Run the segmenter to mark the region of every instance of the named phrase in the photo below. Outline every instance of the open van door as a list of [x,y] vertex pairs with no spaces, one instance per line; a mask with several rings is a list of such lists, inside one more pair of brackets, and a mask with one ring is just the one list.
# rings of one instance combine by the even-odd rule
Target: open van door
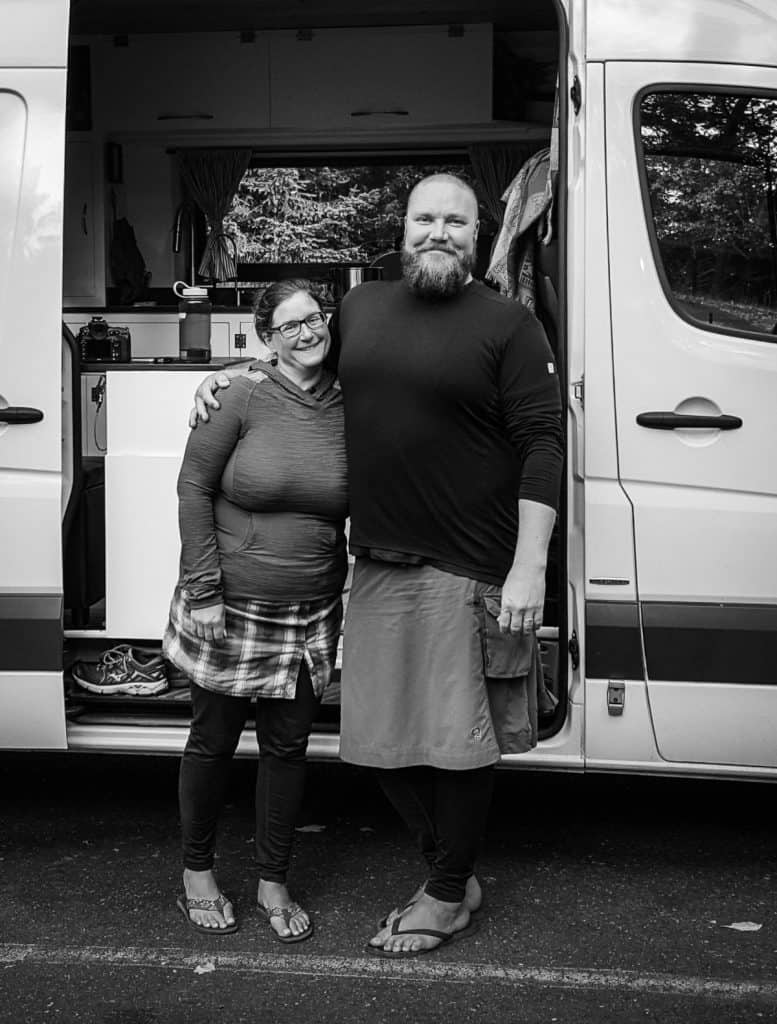
[[66,746],[62,670],[62,394],[61,263],[68,5],[66,0],[36,0],[13,6],[13,16],[4,17],[0,43],[0,333],[0,748],[62,748]]
[[774,452],[777,419],[777,69],[701,63],[629,61],[605,64],[607,183],[615,395],[620,478],[633,507],[638,591],[648,682],[649,704],[659,753],[666,761],[747,770],[777,768],[777,463]]

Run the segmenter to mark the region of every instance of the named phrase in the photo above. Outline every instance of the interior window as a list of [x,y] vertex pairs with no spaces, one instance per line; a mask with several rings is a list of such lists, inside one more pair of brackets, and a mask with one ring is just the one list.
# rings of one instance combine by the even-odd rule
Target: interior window
[[641,100],[639,130],[649,202],[667,292],[680,313],[698,324],[716,329],[769,335],[777,339],[777,98],[741,94],[679,91],[663,91],[646,94]]
[[395,249],[402,232],[405,201],[412,185],[426,174],[444,171],[472,180],[467,157],[443,154],[440,159],[419,161],[366,158],[334,159],[305,163],[293,161],[282,163],[256,160],[244,175],[225,221],[227,229],[237,241],[242,264],[337,263],[370,262],[385,251]]

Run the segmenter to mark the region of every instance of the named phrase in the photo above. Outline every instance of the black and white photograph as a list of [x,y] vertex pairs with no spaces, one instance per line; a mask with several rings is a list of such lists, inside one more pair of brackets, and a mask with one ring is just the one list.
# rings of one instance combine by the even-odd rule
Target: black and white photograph
[[762,1024],[777,1018],[777,3],[760,0],[0,0],[0,892],[0,1023],[50,1024]]

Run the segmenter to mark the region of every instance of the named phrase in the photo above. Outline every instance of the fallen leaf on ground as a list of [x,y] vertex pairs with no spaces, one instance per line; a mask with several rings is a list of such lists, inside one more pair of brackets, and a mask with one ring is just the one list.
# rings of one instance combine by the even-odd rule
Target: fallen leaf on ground
[[216,970],[215,963],[211,959],[202,964],[198,964],[194,969],[194,974],[202,974],[214,972]]
[[325,825],[311,824],[295,828],[298,832],[321,832],[325,830]]
[[762,924],[749,921],[742,921],[740,922],[734,922],[728,925],[724,925],[723,927],[739,931],[748,932],[761,930]]

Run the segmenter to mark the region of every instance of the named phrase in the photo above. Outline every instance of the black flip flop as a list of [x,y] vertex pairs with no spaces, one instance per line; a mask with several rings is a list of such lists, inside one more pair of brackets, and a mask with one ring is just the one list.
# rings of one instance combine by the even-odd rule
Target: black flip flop
[[385,958],[397,959],[415,957],[432,953],[440,949],[444,946],[465,938],[470,937],[478,931],[479,923],[471,920],[465,928],[452,932],[445,932],[432,929],[410,929],[399,931],[399,925],[401,918],[396,918],[392,924],[391,929],[391,935],[418,935],[434,937],[441,940],[437,945],[430,948],[424,948],[413,951],[389,951],[377,946],[368,945],[368,949],[375,955]]
[[221,892],[216,899],[194,898],[189,898],[184,894],[177,898],[176,905],[186,919],[190,927],[199,932],[210,935],[232,934],[238,930],[240,924],[236,921],[223,927],[209,927],[192,920],[190,910],[214,911],[223,915],[223,909],[226,904],[233,902]]

